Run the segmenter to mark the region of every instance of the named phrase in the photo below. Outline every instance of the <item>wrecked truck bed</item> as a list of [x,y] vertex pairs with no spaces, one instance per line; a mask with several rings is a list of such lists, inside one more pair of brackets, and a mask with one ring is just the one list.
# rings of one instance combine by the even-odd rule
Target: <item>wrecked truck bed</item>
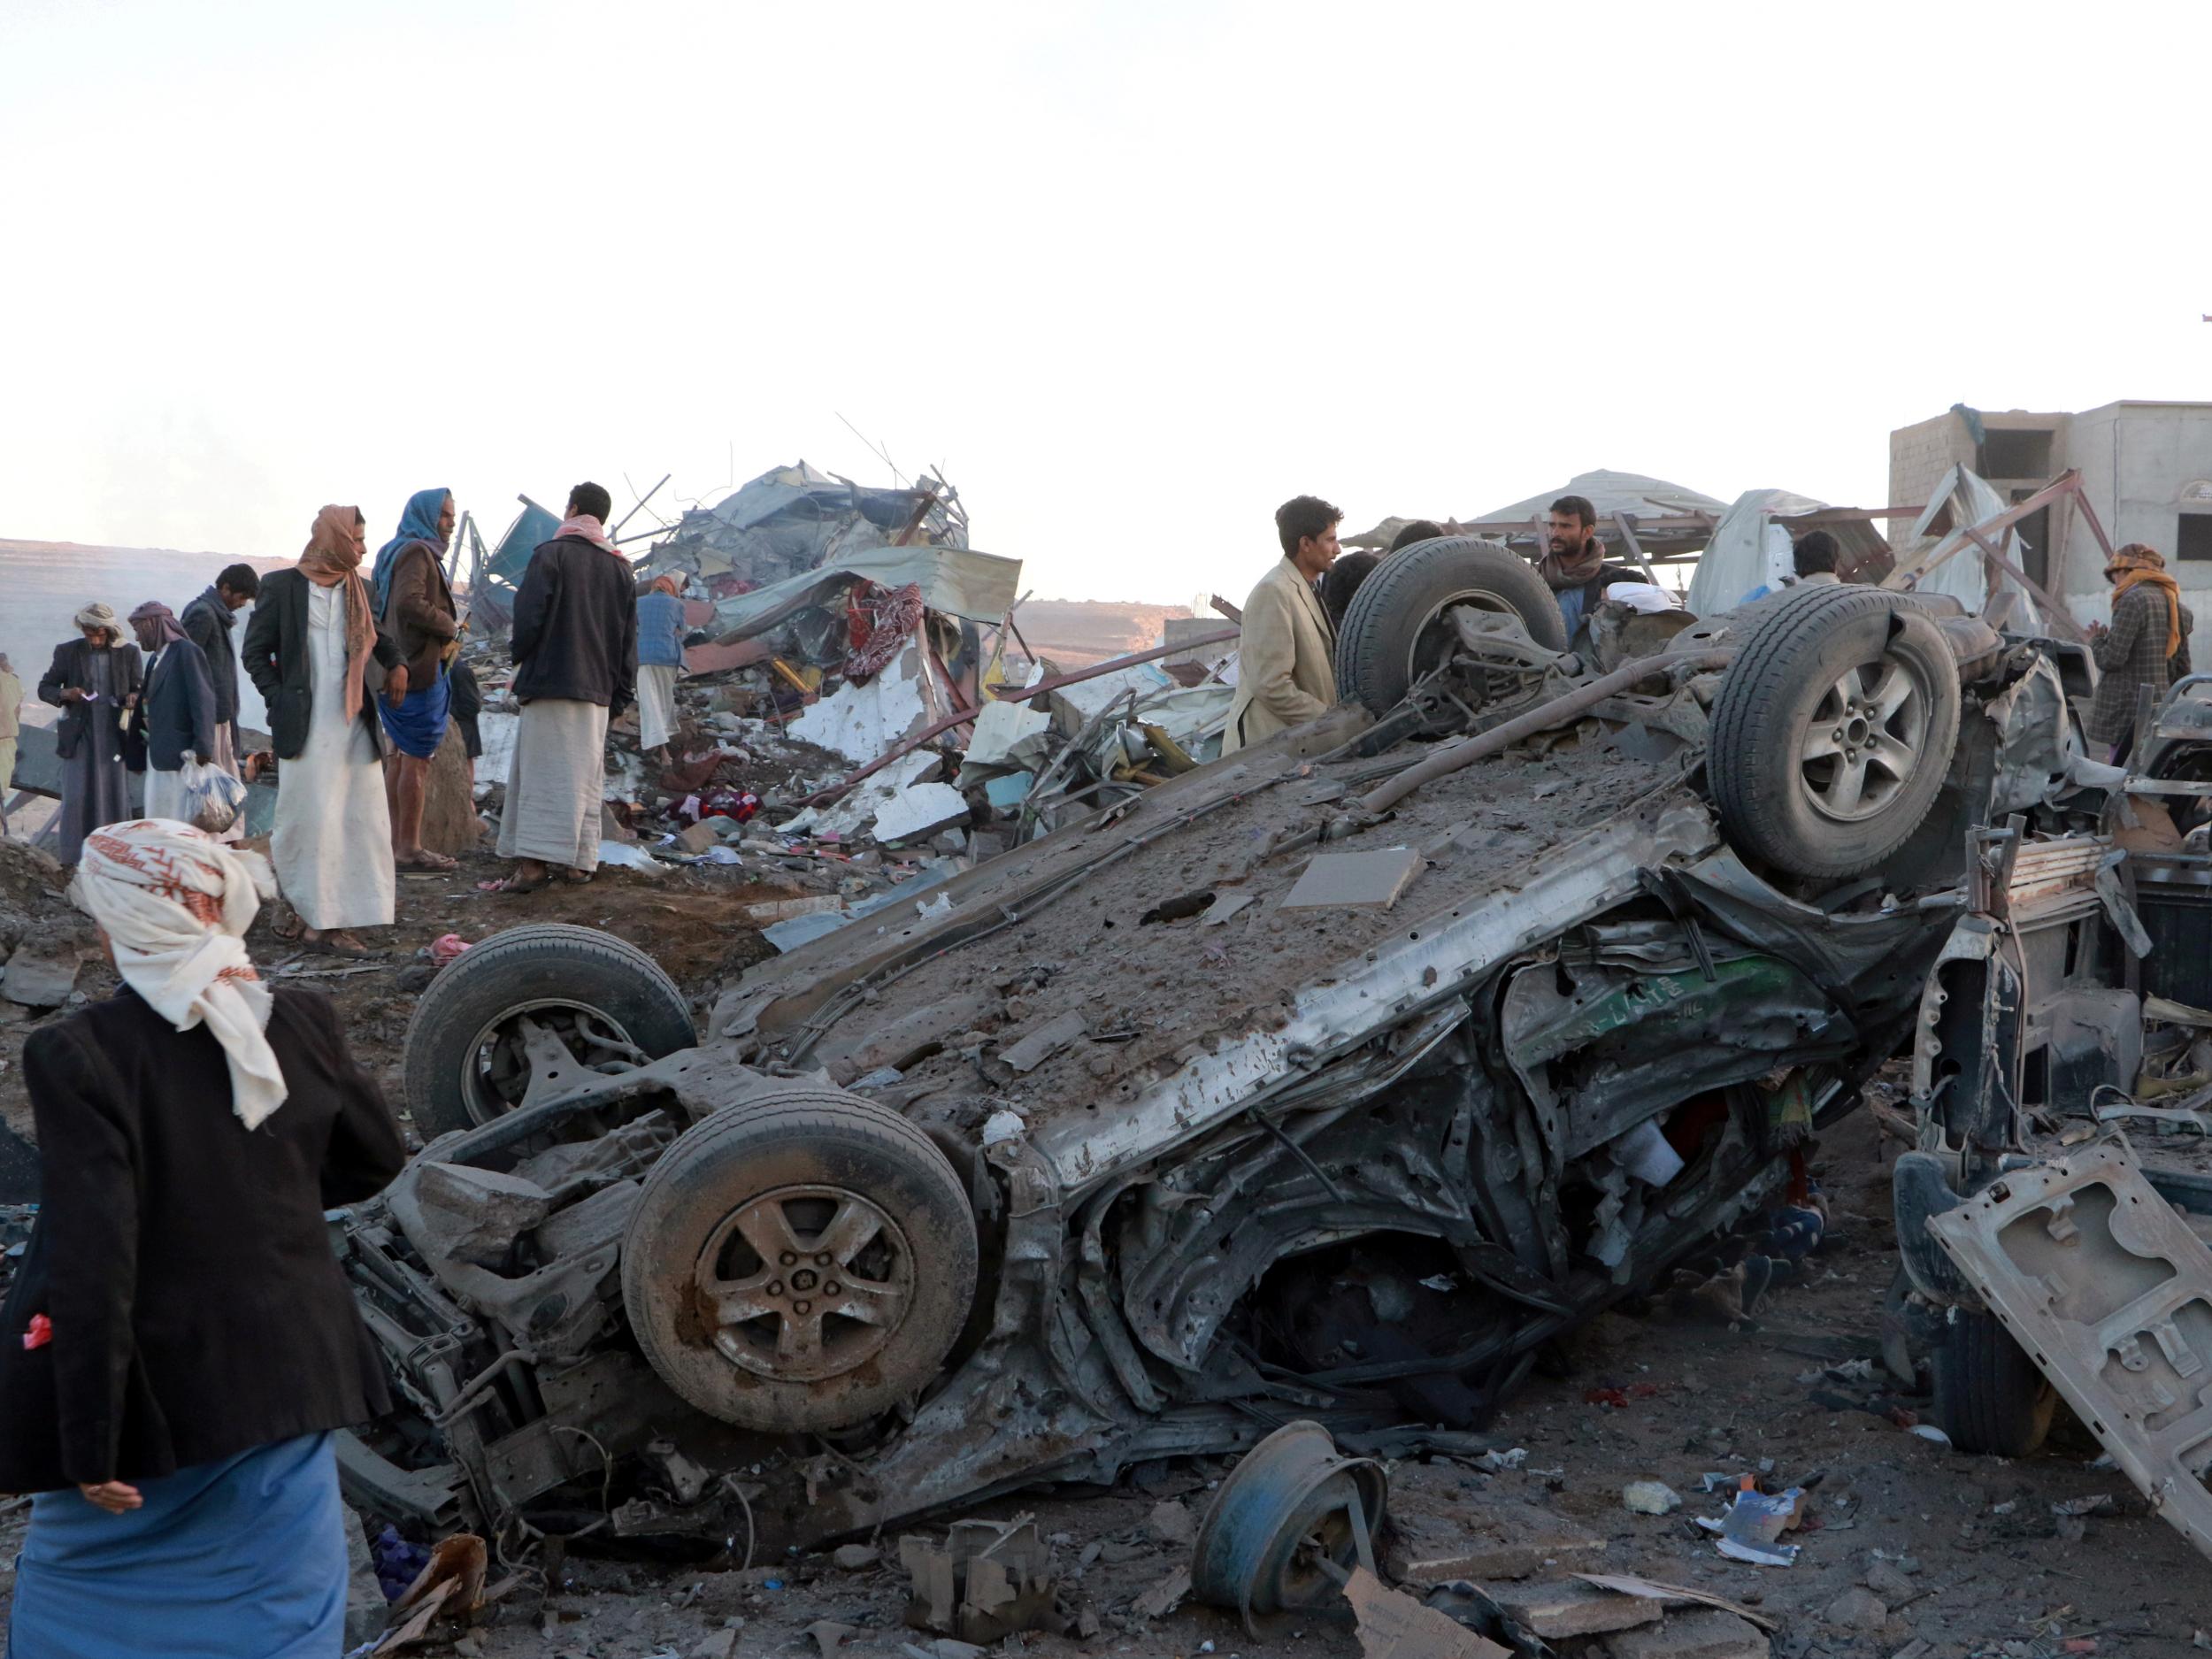
[[450,1128],[346,1229],[348,1265],[410,1406],[347,1448],[348,1479],[370,1506],[445,1522],[820,1539],[1042,1479],[1105,1479],[1138,1460],[1244,1447],[1288,1417],[1318,1418],[1343,1437],[1445,1434],[1483,1424],[1550,1338],[1751,1221],[1782,1191],[1795,1152],[1909,1036],[1925,976],[1963,910],[1962,827],[2018,803],[2024,769],[2044,768],[2033,811],[2054,827],[2064,818],[2065,702],[2021,694],[2059,675],[2046,651],[1933,604],[1857,588],[1789,595],[1625,664],[1563,658],[1509,567],[1455,551],[1384,569],[1448,579],[1381,596],[1411,621],[1396,637],[1346,624],[1403,672],[1356,684],[1338,714],[1098,812],[940,887],[914,913],[870,918],[747,974],[716,1010],[703,1041],[656,964],[588,929],[521,928],[482,943],[433,982],[410,1033],[407,1087],[419,1123]]

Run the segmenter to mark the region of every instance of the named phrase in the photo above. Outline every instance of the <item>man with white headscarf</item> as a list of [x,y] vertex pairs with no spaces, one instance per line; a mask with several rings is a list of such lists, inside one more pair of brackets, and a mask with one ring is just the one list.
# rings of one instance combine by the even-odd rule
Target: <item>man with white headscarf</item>
[[37,688],[40,700],[63,710],[56,727],[56,752],[62,764],[62,799],[56,854],[64,865],[76,863],[81,841],[88,830],[130,816],[131,807],[124,760],[123,720],[135,705],[141,682],[141,657],[137,646],[125,643],[114,610],[104,603],[94,601],[75,615],[81,638],[61,643]]
[[270,877],[265,864],[176,821],[139,818],[88,833],[70,896],[97,924],[123,984],[117,995],[39,1028],[23,1045],[23,1070],[43,1155],[38,1219],[0,1324],[0,1490],[35,1494],[10,1605],[12,1652],[95,1659],[143,1654],[222,1654],[249,1659],[341,1650],[349,1575],[333,1433],[388,1409],[383,1366],[327,1241],[324,1209],[372,1197],[403,1166],[404,1146],[379,1089],[351,1058],[338,1013],[322,993],[262,982],[242,942]]

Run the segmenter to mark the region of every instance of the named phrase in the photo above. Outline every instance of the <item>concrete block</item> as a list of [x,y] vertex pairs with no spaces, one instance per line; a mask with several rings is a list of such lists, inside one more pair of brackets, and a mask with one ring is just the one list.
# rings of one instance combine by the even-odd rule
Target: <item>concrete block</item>
[[1768,1638],[1755,1626],[1737,1616],[1714,1608],[1670,1612],[1662,1624],[1608,1634],[1602,1644],[1610,1659],[1767,1659],[1770,1647]]
[[58,1007],[69,999],[83,960],[83,952],[76,941],[32,940],[19,945],[7,961],[4,975],[0,977],[0,995],[13,1002],[37,1009]]
[[1389,910],[1425,867],[1425,860],[1417,848],[1396,848],[1372,851],[1316,854],[1280,905],[1283,910],[1330,909]]
[[1665,1615],[1663,1604],[1655,1600],[1601,1589],[1573,1579],[1503,1585],[1491,1593],[1503,1610],[1541,1637],[1555,1639],[1621,1632],[1659,1623]]
[[534,1183],[512,1175],[475,1167],[434,1161],[420,1165],[413,1195],[423,1224],[433,1233],[434,1248],[459,1260],[495,1270],[503,1266],[517,1236],[543,1222],[551,1206],[550,1195]]

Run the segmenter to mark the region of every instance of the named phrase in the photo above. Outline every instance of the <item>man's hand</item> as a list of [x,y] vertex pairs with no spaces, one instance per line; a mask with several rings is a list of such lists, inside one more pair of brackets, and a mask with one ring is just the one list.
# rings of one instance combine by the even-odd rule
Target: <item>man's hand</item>
[[195,763],[202,766],[205,767],[212,764],[212,755],[195,750],[193,757]]
[[404,700],[409,689],[409,678],[406,666],[402,664],[388,672],[386,682],[388,700],[390,705],[396,708]]
[[65,703],[81,703],[87,700],[88,693],[83,687],[67,687],[63,689],[60,695]]
[[140,700],[139,693],[134,691],[127,695],[123,700],[122,706],[127,710],[131,710],[136,707]]
[[143,1507],[142,1494],[134,1486],[117,1479],[96,1484],[81,1484],[78,1490],[88,1502],[109,1513],[119,1515]]
[[2109,631],[2107,624],[2093,620],[2086,627],[2087,634],[2093,639],[2101,638]]

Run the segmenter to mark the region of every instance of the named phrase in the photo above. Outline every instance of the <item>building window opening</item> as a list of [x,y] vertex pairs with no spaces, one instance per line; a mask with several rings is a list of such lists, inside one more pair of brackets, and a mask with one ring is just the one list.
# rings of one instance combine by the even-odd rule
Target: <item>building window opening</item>
[[2212,512],[2184,512],[2178,515],[2176,536],[2176,551],[2177,559],[2185,561],[2212,561]]
[[2050,429],[1987,430],[1981,447],[1979,472],[1985,479],[2044,480],[2050,476],[2054,434]]

